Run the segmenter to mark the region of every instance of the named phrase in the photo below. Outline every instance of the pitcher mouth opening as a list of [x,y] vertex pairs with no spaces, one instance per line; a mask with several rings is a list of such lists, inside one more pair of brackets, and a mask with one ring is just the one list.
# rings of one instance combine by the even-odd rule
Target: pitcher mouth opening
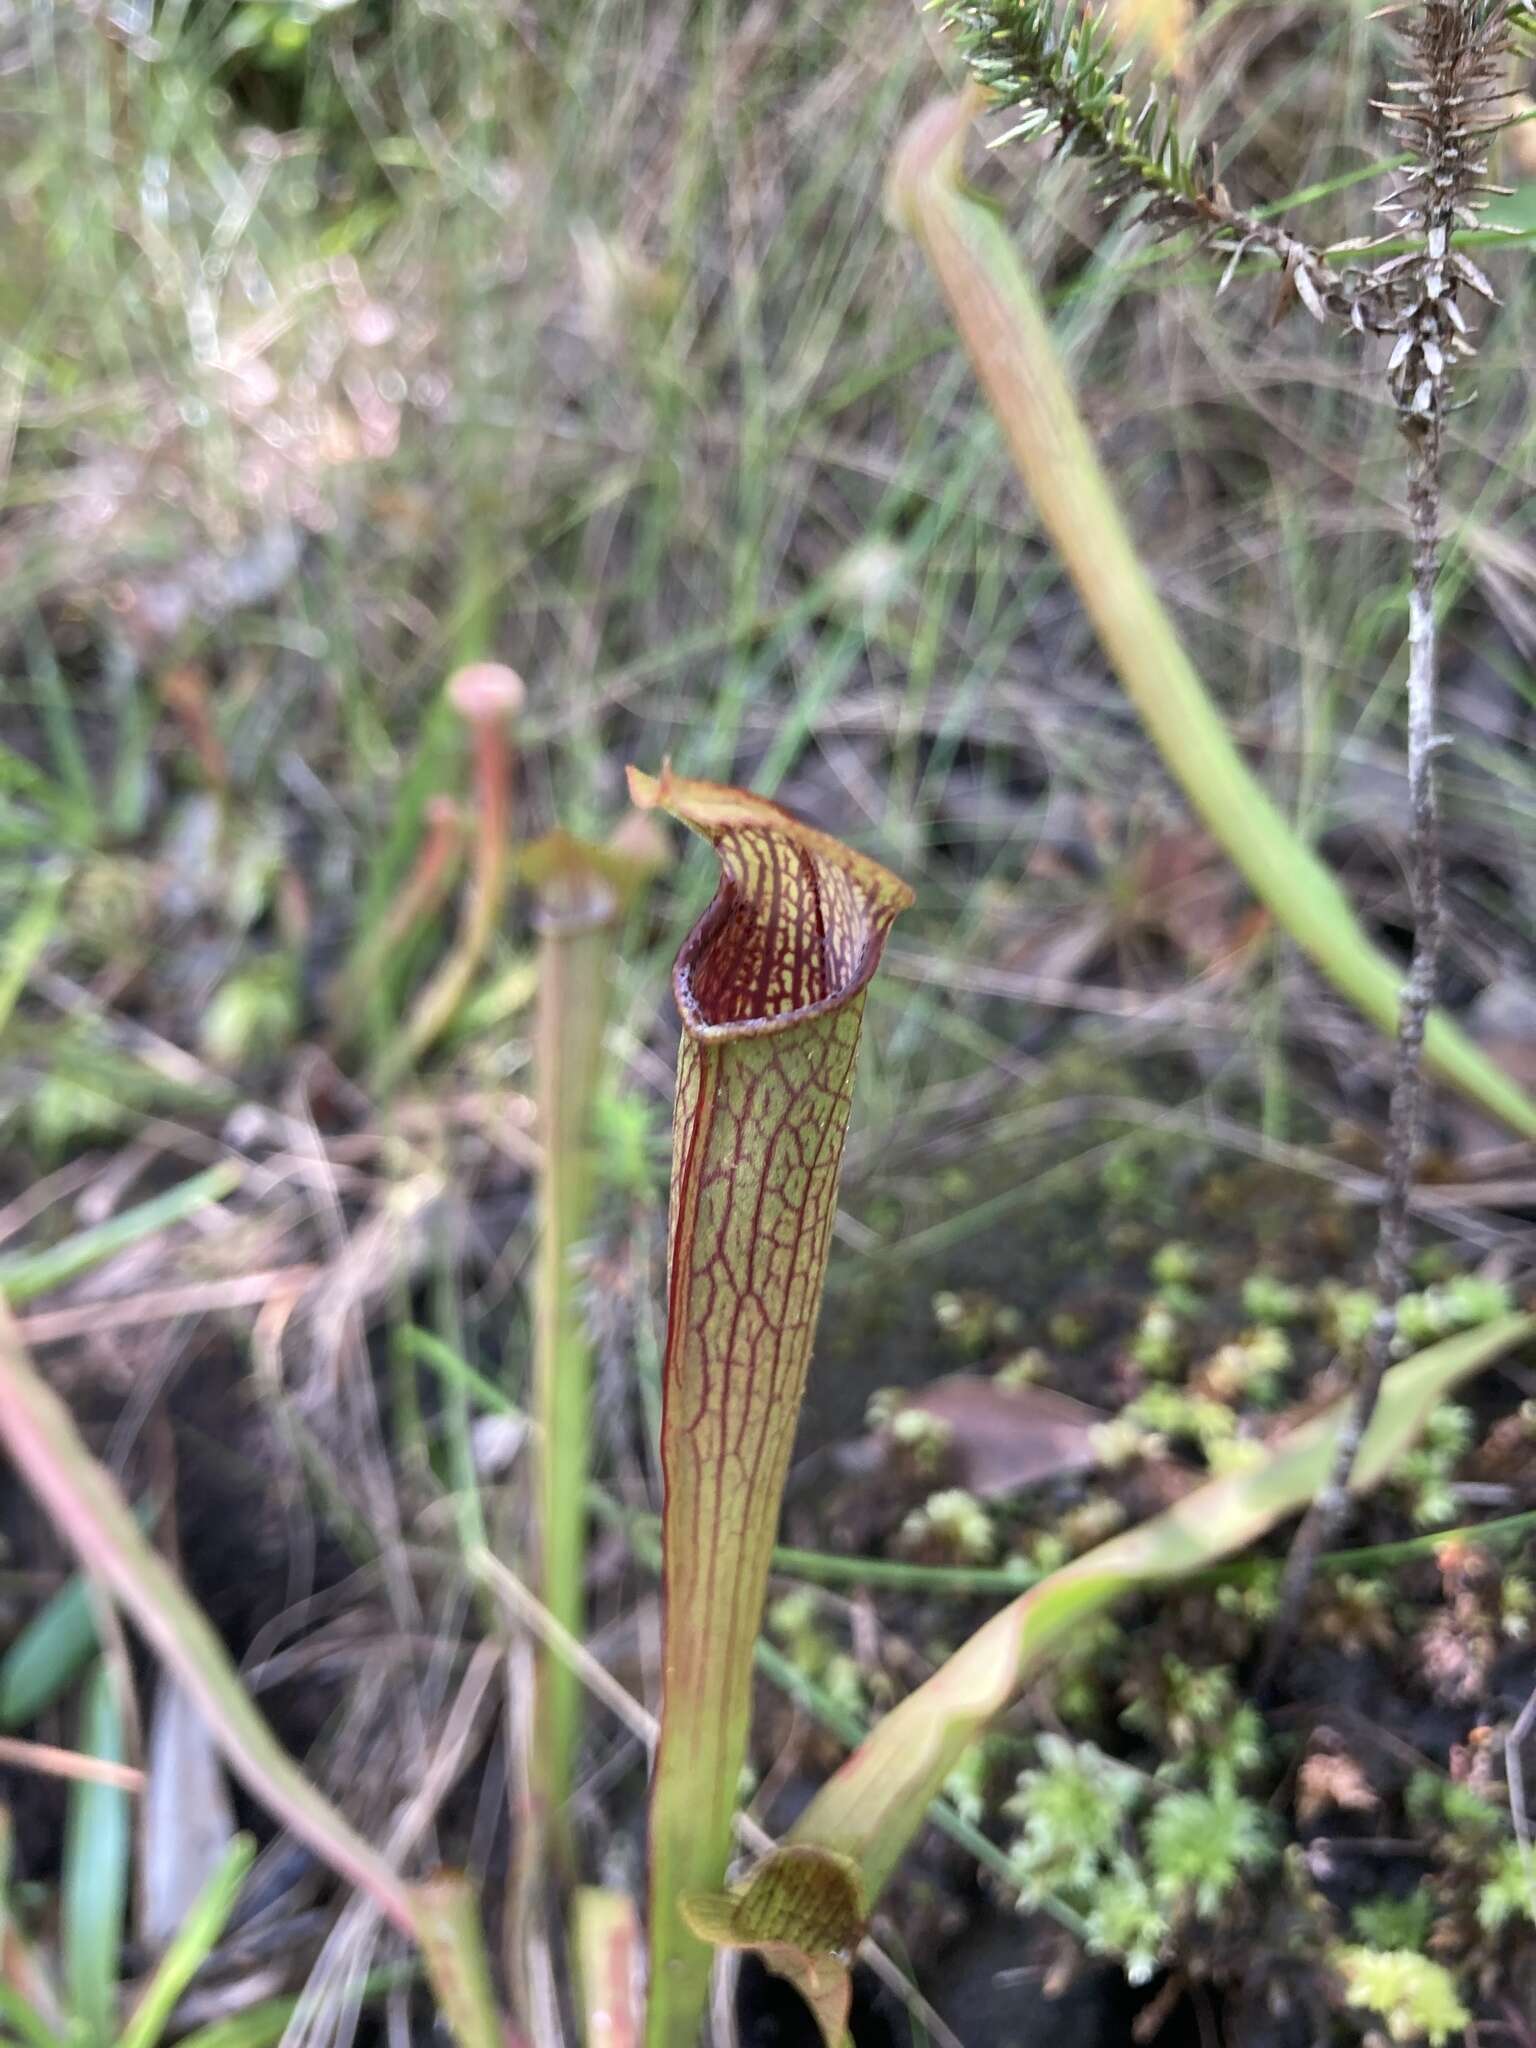
[[746,938],[742,925],[748,910],[743,892],[728,876],[685,940],[674,965],[673,992],[683,1026],[689,1036],[700,1041],[722,1041],[775,1034],[838,1011],[866,988],[880,962],[885,936],[883,929],[870,927],[851,971],[837,978],[828,972],[826,991],[815,1000],[763,1015],[723,1016],[709,1014],[714,1005],[701,998],[699,982],[719,972],[719,949],[730,947],[734,935]]
[[772,800],[743,790],[677,776],[666,763],[656,779],[630,767],[630,792],[639,809],[663,808],[711,843],[722,870],[715,896],[684,942],[673,973],[674,992],[685,1031],[694,1041],[725,1040],[778,1033],[826,1016],[857,999],[876,970],[891,923],[913,900],[911,889],[879,862],[806,823]]

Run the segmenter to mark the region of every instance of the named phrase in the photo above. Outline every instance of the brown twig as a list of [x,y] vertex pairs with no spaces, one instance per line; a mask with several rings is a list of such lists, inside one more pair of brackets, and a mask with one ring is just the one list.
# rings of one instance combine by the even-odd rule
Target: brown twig
[[144,1772],[138,1768],[55,1746],[7,1736],[0,1736],[0,1764],[63,1778],[100,1784],[135,1793],[143,1790]]
[[1296,1533],[1283,1575],[1279,1604],[1257,1685],[1266,1692],[1294,1634],[1317,1557],[1336,1537],[1347,1511],[1351,1475],[1394,1350],[1399,1300],[1408,1279],[1413,1182],[1422,1145],[1424,1094],[1421,1057],[1426,1022],[1434,997],[1442,927],[1442,866],[1435,760],[1446,743],[1436,731],[1439,655],[1435,600],[1439,574],[1444,424],[1453,406],[1452,366],[1474,353],[1456,297],[1463,285],[1491,300],[1493,291],[1476,266],[1450,246],[1456,229],[1474,222],[1487,171],[1480,144],[1501,122],[1485,113],[1498,88],[1507,22],[1501,0],[1426,0],[1410,35],[1418,75],[1393,88],[1405,97],[1388,111],[1417,156],[1379,209],[1419,245],[1414,253],[1380,265],[1371,277],[1374,296],[1396,338],[1387,373],[1408,449],[1408,504],[1413,559],[1408,607],[1407,743],[1410,879],[1414,926],[1411,962],[1401,999],[1389,1117],[1389,1141],[1375,1265],[1378,1308],[1361,1355],[1352,1399],[1327,1480]]

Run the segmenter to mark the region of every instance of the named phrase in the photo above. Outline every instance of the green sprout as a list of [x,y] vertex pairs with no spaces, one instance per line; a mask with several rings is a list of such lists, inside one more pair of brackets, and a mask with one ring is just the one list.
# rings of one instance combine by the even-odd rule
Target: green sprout
[[1243,1282],[1241,1295],[1244,1314],[1258,1324],[1273,1326],[1297,1321],[1305,1312],[1309,1301],[1307,1290],[1282,1280],[1267,1271],[1259,1270],[1247,1276]]
[[1195,1667],[1171,1654],[1162,1658],[1157,1686],[1143,1691],[1122,1713],[1122,1723],[1162,1747],[1170,1747],[1181,1765],[1193,1765],[1214,1784],[1220,1779],[1236,1780],[1259,1768],[1267,1757],[1262,1718],[1253,1706],[1238,1701],[1233,1674],[1227,1666]]
[[1195,1248],[1180,1242],[1169,1242],[1160,1247],[1149,1262],[1149,1272],[1162,1303],[1176,1314],[1187,1316],[1197,1313],[1202,1304],[1195,1285],[1203,1275],[1204,1263],[1202,1256]]
[[1015,1355],[1000,1367],[994,1377],[996,1386],[1012,1389],[1035,1385],[1049,1377],[1050,1363],[1045,1353],[1039,1347],[1031,1346]]
[[1155,1252],[1149,1264],[1149,1271],[1155,1283],[1161,1287],[1193,1284],[1202,1276],[1204,1259],[1198,1250],[1184,1243],[1175,1241],[1166,1243]]
[[1536,1588],[1525,1574],[1508,1572],[1503,1577],[1499,1590],[1500,1613],[1499,1620],[1501,1632],[1511,1643],[1524,1644],[1530,1641],[1536,1621]]
[[1446,1860],[1460,1866],[1482,1866],[1505,1834],[1506,1822],[1500,1811],[1472,1786],[1451,1780],[1429,1770],[1419,1770],[1410,1777],[1404,1799],[1409,1818],[1419,1829],[1438,1833]]
[[962,1488],[950,1488],[931,1494],[923,1506],[908,1513],[900,1532],[902,1544],[913,1548],[932,1544],[963,1562],[984,1563],[993,1555],[996,1538],[992,1519],[979,1501]]
[[1164,1385],[1149,1386],[1122,1410],[1120,1421],[1132,1425],[1154,1440],[1145,1447],[1155,1454],[1167,1440],[1193,1440],[1212,1464],[1237,1434],[1237,1420],[1231,1408],[1222,1401]]
[[948,1340],[968,1356],[984,1352],[995,1341],[1017,1339],[1022,1326],[1019,1311],[984,1294],[941,1291],[932,1296],[932,1309],[936,1325]]

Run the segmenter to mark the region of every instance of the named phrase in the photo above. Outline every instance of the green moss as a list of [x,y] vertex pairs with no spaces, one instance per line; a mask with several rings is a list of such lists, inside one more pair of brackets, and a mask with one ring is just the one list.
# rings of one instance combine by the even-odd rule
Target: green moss
[[922,1507],[909,1512],[901,1527],[901,1541],[908,1549],[935,1547],[960,1562],[985,1563],[992,1557],[997,1539],[992,1519],[980,1502],[962,1488],[948,1488],[932,1494]]
[[1091,1953],[1118,1958],[1131,1984],[1145,1984],[1162,1964],[1171,1927],[1167,1914],[1156,1899],[1144,1876],[1128,1857],[1118,1858],[1097,1884],[1087,1916],[1086,1946]]
[[1477,1327],[1509,1312],[1513,1299],[1504,1283],[1484,1279],[1474,1274],[1462,1274],[1421,1292],[1403,1296],[1397,1304],[1397,1331],[1399,1339],[1410,1348],[1421,1348],[1457,1331]]
[[1344,1980],[1346,2001],[1350,2006],[1367,2010],[1384,2022],[1391,2041],[1403,2043],[1427,2042],[1434,2048],[1470,2024],[1470,2014],[1462,2002],[1455,1981],[1446,1968],[1409,1948],[1381,1951],[1355,1944],[1336,1947],[1330,1958]]
[[1522,1918],[1536,1925],[1536,1854],[1512,1840],[1501,1845],[1494,1855],[1489,1874],[1478,1892],[1477,1917],[1480,1925],[1488,1932],[1495,1932]]
[[1421,1950],[1427,1941],[1433,1919],[1433,1900],[1427,1887],[1422,1883],[1403,1898],[1384,1895],[1357,1905],[1351,1915],[1352,1927],[1362,1943],[1379,1950],[1408,1949]]
[[1143,1311],[1131,1345],[1131,1357],[1145,1372],[1161,1377],[1170,1377],[1177,1372],[1182,1356],[1180,1324],[1174,1311],[1165,1301],[1154,1299]]
[[1239,1794],[1232,1782],[1218,1782],[1210,1792],[1184,1791],[1168,1793],[1153,1810],[1144,1832],[1154,1894],[1166,1905],[1208,1916],[1215,1914],[1241,1877],[1270,1863],[1275,1853],[1268,1816],[1257,1803]]
[[1157,1288],[1191,1288],[1202,1278],[1205,1270],[1205,1259],[1197,1249],[1183,1242],[1171,1241],[1158,1248],[1149,1262],[1149,1272]]
[[1099,1880],[1103,1861],[1119,1852],[1121,1831],[1143,1791],[1143,1775],[1087,1743],[1075,1744],[1050,1733],[1036,1738],[1041,1767],[1022,1772],[1004,1812],[1025,1822],[1009,1853],[1025,1895],[1034,1899],[1051,1890],[1090,1892]]
[[1242,1284],[1243,1313],[1260,1325],[1273,1326],[1297,1321],[1304,1315],[1309,1303],[1307,1290],[1283,1281],[1271,1273],[1261,1270],[1248,1275]]

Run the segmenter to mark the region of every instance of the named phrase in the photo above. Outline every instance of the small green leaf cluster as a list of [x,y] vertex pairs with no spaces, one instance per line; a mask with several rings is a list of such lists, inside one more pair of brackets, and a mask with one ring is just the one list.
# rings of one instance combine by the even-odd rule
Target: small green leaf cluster
[[1528,1643],[1536,1626],[1536,1587],[1526,1575],[1508,1571],[1502,1578],[1499,1588],[1499,1625],[1502,1633],[1509,1641],[1518,1644]]
[[1267,1815],[1256,1803],[1240,1794],[1229,1772],[1214,1773],[1210,1791],[1171,1791],[1152,1811],[1145,1828],[1146,1847],[1158,1899],[1212,1917],[1242,1876],[1270,1861],[1274,1852]]
[[936,1473],[942,1465],[953,1440],[953,1427],[948,1421],[919,1407],[909,1405],[899,1410],[891,1419],[889,1433],[893,1442],[910,1456],[919,1471]]
[[1105,1464],[1123,1463],[1133,1456],[1164,1457],[1170,1440],[1195,1443],[1214,1471],[1227,1471],[1262,1453],[1259,1444],[1239,1439],[1236,1413],[1222,1400],[1157,1383],[1128,1403],[1119,1416],[1096,1432],[1095,1443]]
[[1170,1653],[1161,1659],[1155,1684],[1144,1687],[1122,1715],[1123,1723],[1172,1755],[1164,1769],[1182,1775],[1185,1766],[1194,1766],[1215,1778],[1224,1774],[1240,1777],[1260,1768],[1267,1757],[1262,1721],[1256,1709],[1246,1702],[1239,1704],[1234,1676],[1227,1666],[1197,1667]]
[[1022,1772],[1005,1811],[1025,1824],[1009,1851],[1022,1899],[1031,1904],[1051,1895],[1073,1906],[1084,1918],[1089,1951],[1119,1958],[1132,1982],[1145,1982],[1159,1966],[1172,1928],[1138,1861],[1132,1819],[1147,1793],[1143,1774],[1111,1758],[1090,1743],[1075,1744],[1052,1733],[1036,1738],[1040,1767]]
[[1297,1321],[1306,1314],[1310,1297],[1305,1289],[1282,1280],[1273,1273],[1260,1269],[1247,1276],[1242,1285],[1242,1302],[1244,1313],[1258,1325],[1275,1326]]
[[1512,1296],[1506,1284],[1463,1273],[1419,1292],[1405,1295],[1398,1301],[1396,1326],[1399,1343],[1409,1350],[1420,1349],[1447,1336],[1494,1321],[1512,1310]]
[[1499,1810],[1471,1786],[1445,1778],[1430,1770],[1415,1771],[1407,1786],[1405,1801],[1410,1820],[1421,1830],[1435,1830],[1449,1859],[1464,1864],[1482,1860],[1505,1831],[1505,1821]]
[[1018,1389],[1039,1384],[1049,1378],[1050,1362],[1045,1352],[1038,1346],[1029,1346],[1016,1354],[1002,1365],[995,1374],[995,1384],[1002,1388]]
[[1438,1859],[1448,1873],[1460,1873],[1465,1881],[1476,1884],[1476,1917],[1482,1929],[1493,1934],[1522,1919],[1536,1925],[1536,1857],[1511,1835],[1506,1814],[1472,1787],[1442,1778],[1431,1771],[1419,1771],[1408,1781],[1406,1809],[1415,1828],[1435,1841]]
[[1444,1966],[1411,1949],[1379,1950],[1359,1945],[1339,1945],[1330,1958],[1344,1980],[1347,2004],[1378,2016],[1392,2041],[1402,2043],[1426,2042],[1436,2048],[1470,2023],[1470,2015],[1460,1999],[1454,1978]]
[[1250,1401],[1266,1408],[1274,1405],[1282,1395],[1285,1376],[1293,1360],[1290,1342],[1284,1332],[1273,1324],[1262,1323],[1233,1341],[1220,1346],[1199,1372],[1200,1383],[1222,1401]]
[[1180,1325],[1178,1313],[1166,1300],[1155,1296],[1144,1309],[1131,1344],[1131,1357],[1144,1371],[1159,1377],[1172,1377],[1177,1371],[1181,1360]]
[[914,1403],[908,1391],[896,1386],[877,1389],[867,1402],[864,1418],[868,1429],[885,1437],[917,1475],[935,1476],[944,1468],[953,1440],[953,1425],[944,1418],[933,1414]]
[[1354,1351],[1366,1342],[1380,1307],[1378,1299],[1369,1289],[1326,1283],[1317,1291],[1322,1333],[1341,1350]]
[[962,1562],[979,1564],[987,1562],[995,1552],[996,1532],[990,1514],[973,1495],[961,1488],[947,1488],[930,1495],[922,1506],[911,1511],[904,1520],[899,1535],[904,1548],[911,1550],[933,1548]]
[[1484,1930],[1493,1934],[1521,1917],[1536,1925],[1536,1852],[1522,1846],[1518,1841],[1508,1840],[1495,1852],[1488,1876],[1478,1892],[1477,1919]]
[[1453,1403],[1441,1403],[1428,1417],[1418,1446],[1400,1456],[1392,1475],[1392,1486],[1407,1499],[1413,1518],[1421,1527],[1441,1526],[1455,1519],[1460,1507],[1454,1483],[1455,1468],[1472,1439],[1473,1419],[1466,1407]]
[[1433,1921],[1434,1901],[1428,1885],[1422,1881],[1413,1891],[1402,1897],[1384,1894],[1356,1906],[1350,1915],[1353,1928],[1361,1943],[1378,1950],[1410,1949],[1421,1951],[1427,1943]]
[[1017,1309],[981,1292],[957,1292],[945,1290],[934,1294],[931,1305],[936,1325],[948,1341],[967,1355],[977,1355],[996,1343],[1018,1339],[1022,1329],[1022,1319]]
[[1238,1789],[1239,1771],[1258,1757],[1257,1720],[1222,1754],[1201,1756],[1204,1783],[1180,1786],[1164,1771],[1152,1776],[1108,1756],[1095,1746],[1046,1733],[1037,1739],[1039,1767],[1021,1773],[1006,1812],[1024,1824],[1009,1853],[1025,1901],[1053,1894],[1082,1914],[1089,1951],[1119,1959],[1132,1983],[1146,1982],[1164,1959],[1176,1924],[1191,1916],[1207,1919],[1217,1913],[1241,1879],[1272,1859],[1274,1852],[1267,1814]]
[[1041,1767],[1022,1772],[1005,1812],[1024,1821],[1023,1829],[1010,1853],[1026,1894],[1037,1898],[1046,1890],[1090,1892],[1107,1861],[1120,1851],[1123,1829],[1144,1795],[1145,1775],[1088,1743],[1075,1744],[1056,1734],[1042,1733],[1035,1743]]
[[1190,1317],[1199,1313],[1203,1305],[1197,1286],[1204,1273],[1205,1262],[1198,1250],[1180,1241],[1169,1241],[1157,1249],[1149,1263],[1149,1272],[1157,1291],[1157,1299],[1176,1316]]

